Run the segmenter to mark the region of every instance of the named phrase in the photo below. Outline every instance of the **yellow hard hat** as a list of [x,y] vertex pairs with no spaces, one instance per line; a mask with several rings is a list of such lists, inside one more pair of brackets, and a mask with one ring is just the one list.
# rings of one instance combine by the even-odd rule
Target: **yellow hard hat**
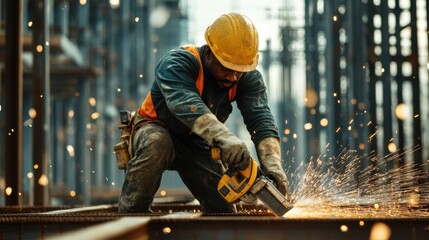
[[241,72],[247,72],[255,69],[259,59],[258,46],[259,43],[257,30],[248,17],[237,13],[230,13],[222,15],[217,19],[206,29],[205,36],[208,45],[214,54],[216,58],[224,67]]

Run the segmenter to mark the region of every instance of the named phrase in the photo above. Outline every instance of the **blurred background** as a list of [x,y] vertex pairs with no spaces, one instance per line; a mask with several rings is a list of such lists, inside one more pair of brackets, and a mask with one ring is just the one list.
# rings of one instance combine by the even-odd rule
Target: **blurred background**
[[[396,171],[398,178],[412,177],[415,172],[427,173],[429,149],[428,19],[429,15],[429,0],[299,0],[295,1],[273,0],[258,1],[234,0],[203,1],[189,0],[0,0],[0,205],[59,205],[116,203],[125,173],[117,168],[113,147],[119,140],[119,110],[135,111],[152,86],[155,64],[168,50],[187,43],[204,45],[204,29],[223,13],[236,12],[249,16],[259,31],[260,41],[260,62],[258,68],[264,76],[272,109],[279,127],[284,165],[293,188],[297,187],[296,178],[305,173],[304,165],[322,160],[329,161],[327,171],[349,172],[357,184],[362,174],[376,175]],[[189,194],[176,173],[166,171],[158,196]],[[245,139],[254,154],[254,147],[238,113],[234,111],[227,124],[240,138]],[[343,168],[350,162],[355,163],[359,160],[353,171]],[[427,183],[427,176],[416,180],[416,185]],[[404,166],[411,166],[411,170],[401,173]],[[371,166],[371,172],[364,171]]]

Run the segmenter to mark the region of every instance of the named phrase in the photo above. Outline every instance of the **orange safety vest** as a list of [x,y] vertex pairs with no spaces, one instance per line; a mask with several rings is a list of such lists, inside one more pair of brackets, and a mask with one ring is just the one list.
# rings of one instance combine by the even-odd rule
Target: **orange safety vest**
[[[192,45],[185,45],[181,47],[190,52],[198,59],[200,66],[198,77],[196,81],[196,86],[199,92],[200,96],[201,96],[203,92],[204,82],[204,74],[203,67],[197,47]],[[157,113],[152,100],[151,92],[149,92],[146,98],[138,110],[141,116],[146,117],[148,117],[154,119],[158,119]],[[234,98],[236,93],[237,83],[236,85],[232,87],[229,91],[229,99],[231,102]]]

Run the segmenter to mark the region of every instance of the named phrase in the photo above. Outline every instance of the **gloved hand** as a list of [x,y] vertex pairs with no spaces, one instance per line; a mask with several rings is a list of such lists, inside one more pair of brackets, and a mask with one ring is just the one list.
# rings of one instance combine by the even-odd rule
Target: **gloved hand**
[[192,132],[196,134],[204,139],[209,142],[210,145],[218,147],[221,149],[221,158],[224,163],[230,164],[234,167],[243,170],[249,165],[250,161],[250,154],[244,142],[238,138],[230,131],[226,127],[223,123],[219,122],[214,114],[209,113],[201,116],[196,120],[191,128]]
[[261,164],[261,168],[265,175],[271,179],[274,183],[279,191],[289,199],[288,192],[288,181],[284,170],[281,164],[280,147],[280,143],[278,139],[273,137],[268,137],[259,142],[256,149],[257,150],[258,158]]

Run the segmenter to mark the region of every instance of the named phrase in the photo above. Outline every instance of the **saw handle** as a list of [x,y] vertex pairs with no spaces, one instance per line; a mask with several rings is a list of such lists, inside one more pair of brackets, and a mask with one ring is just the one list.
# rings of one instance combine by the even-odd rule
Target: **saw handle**
[[[212,160],[221,160],[221,149],[218,147],[212,147],[211,150],[211,156]],[[233,165],[227,165],[227,164],[223,162],[224,167],[229,168],[240,171],[245,171],[251,166],[250,161],[248,166],[245,170],[241,170],[232,166]],[[255,161],[251,156],[250,159],[251,161]]]

